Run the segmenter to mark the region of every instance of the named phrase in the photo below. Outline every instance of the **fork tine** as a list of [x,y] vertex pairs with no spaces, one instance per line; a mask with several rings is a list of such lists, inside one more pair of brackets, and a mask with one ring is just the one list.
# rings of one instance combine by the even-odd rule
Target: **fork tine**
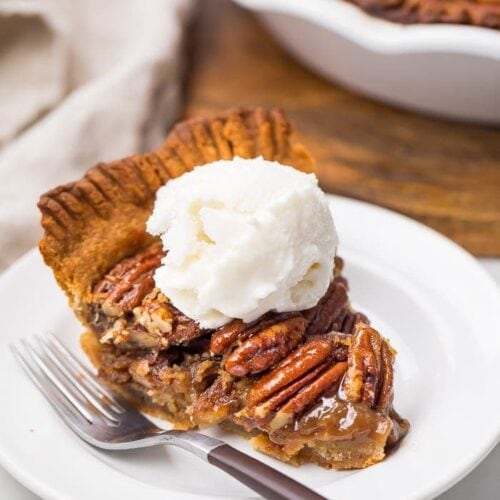
[[[46,377],[83,417],[90,423],[94,423],[94,416],[84,405],[54,374],[31,345],[24,339],[22,339],[21,343],[26,351]],[[25,360],[26,364],[29,364],[26,358]]]
[[67,399],[60,394],[50,380],[40,369],[36,370],[33,365],[30,359],[28,359],[28,355],[33,359],[30,352],[23,353],[19,347],[10,343],[10,348],[16,359],[29,378],[65,422],[71,427],[77,425],[77,421],[82,423],[84,418],[80,413],[76,412]]
[[58,359],[66,365],[66,366],[76,378],[80,379],[87,384],[88,389],[92,389],[95,396],[102,401],[106,400],[110,408],[117,413],[124,413],[125,409],[117,400],[113,394],[104,388],[93,373],[68,349],[52,334],[48,334],[46,338],[48,342],[44,343],[52,347],[51,351],[54,355],[59,354]]
[[61,373],[70,384],[75,388],[78,393],[95,407],[103,415],[109,419],[113,423],[118,425],[119,421],[114,414],[109,411],[99,396],[96,397],[92,392],[88,390],[82,382],[80,377],[66,367],[53,350],[48,343],[47,343],[39,336],[35,336],[36,340],[38,344],[50,361]]

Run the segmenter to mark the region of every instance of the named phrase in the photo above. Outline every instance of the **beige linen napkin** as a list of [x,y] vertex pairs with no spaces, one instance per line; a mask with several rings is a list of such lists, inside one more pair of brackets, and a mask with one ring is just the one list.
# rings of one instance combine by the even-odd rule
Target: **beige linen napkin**
[[0,0],[0,271],[36,243],[40,235],[39,216],[36,205],[39,195],[51,187],[76,179],[93,164],[151,148],[160,143],[168,126],[174,119],[179,109],[183,29],[192,10],[192,0]]

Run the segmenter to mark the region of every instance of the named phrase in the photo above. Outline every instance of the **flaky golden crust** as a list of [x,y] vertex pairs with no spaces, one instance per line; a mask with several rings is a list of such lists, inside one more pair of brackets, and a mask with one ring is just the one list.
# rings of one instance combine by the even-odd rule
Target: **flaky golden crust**
[[157,189],[171,178],[177,177],[196,166],[221,159],[230,159],[236,156],[250,158],[259,156],[293,166],[304,171],[313,171],[312,159],[301,145],[291,140],[291,125],[280,110],[258,108],[253,110],[236,109],[215,117],[192,119],[177,124],[160,147],[151,153],[136,155],[106,164],[102,163],[88,170],[82,179],[53,189],[41,196],[38,206],[42,214],[41,222],[44,232],[39,247],[46,264],[52,268],[59,284],[66,293],[75,312],[80,313],[80,304],[89,296],[93,284],[98,280],[117,262],[151,243],[152,239],[145,231],[145,223],[151,212]]

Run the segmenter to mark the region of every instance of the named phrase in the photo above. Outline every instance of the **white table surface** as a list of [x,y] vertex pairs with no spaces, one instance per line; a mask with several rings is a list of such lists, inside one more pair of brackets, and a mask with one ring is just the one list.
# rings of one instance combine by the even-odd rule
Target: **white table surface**
[[[439,500],[491,500],[500,497],[500,445],[498,445],[485,460],[473,471],[465,478],[444,494],[439,497]],[[4,469],[0,467],[0,498],[8,500],[36,500],[40,498],[28,490],[8,474]],[[500,287],[500,259],[480,259],[481,262],[494,278]]]

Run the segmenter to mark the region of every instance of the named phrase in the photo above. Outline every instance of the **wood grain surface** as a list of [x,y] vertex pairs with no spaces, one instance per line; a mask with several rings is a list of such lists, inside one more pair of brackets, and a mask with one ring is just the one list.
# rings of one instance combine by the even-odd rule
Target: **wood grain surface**
[[277,105],[283,108],[294,123],[302,141],[316,158],[319,179],[325,190],[378,204],[408,215],[425,223],[450,237],[478,256],[500,256],[500,129],[448,122],[403,111],[369,100],[331,83],[310,72],[286,54],[251,14],[225,0],[204,0],[197,23],[193,27],[192,64],[186,87],[187,116],[206,114],[233,106]]

